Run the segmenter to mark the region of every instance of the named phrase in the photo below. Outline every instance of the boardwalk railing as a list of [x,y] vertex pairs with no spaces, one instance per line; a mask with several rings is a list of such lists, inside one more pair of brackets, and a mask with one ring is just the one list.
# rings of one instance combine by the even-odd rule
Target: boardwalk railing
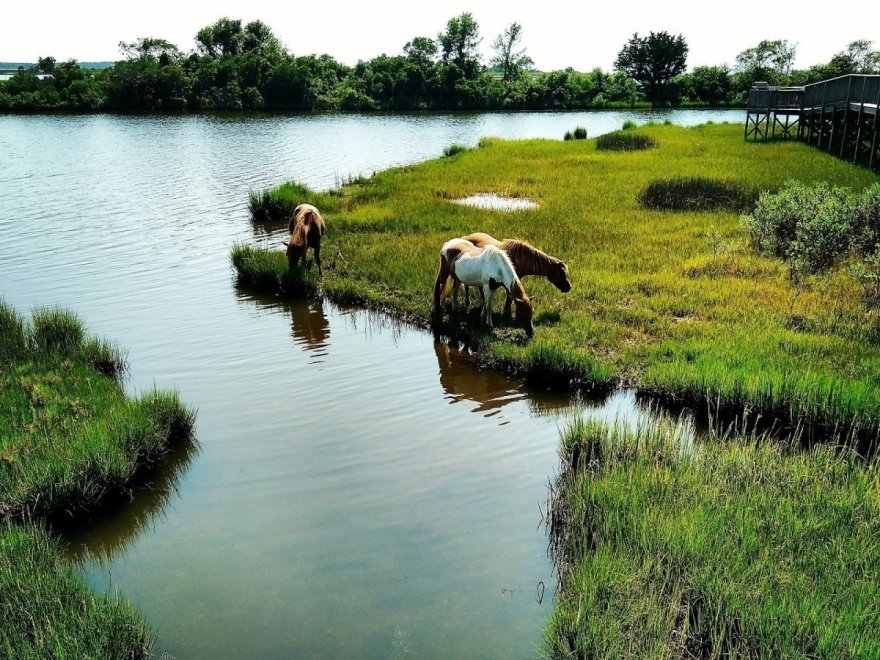
[[854,162],[873,168],[880,168],[880,112],[880,75],[854,75],[840,77],[801,87],[774,87],[758,82],[750,89],[745,134],[746,139],[796,138]]

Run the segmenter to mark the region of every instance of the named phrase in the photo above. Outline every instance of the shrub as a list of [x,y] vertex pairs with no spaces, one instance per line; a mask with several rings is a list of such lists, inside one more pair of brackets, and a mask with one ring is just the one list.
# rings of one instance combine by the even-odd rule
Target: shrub
[[860,254],[868,254],[875,251],[877,245],[880,241],[880,182],[864,190],[856,199],[852,211],[853,246]]
[[575,140],[585,140],[588,134],[586,128],[582,127],[577,127],[572,131],[567,131],[565,134],[563,139],[566,141]]
[[813,273],[828,267],[839,257],[850,250],[852,226],[851,203],[845,188],[830,188],[825,182],[811,187],[798,182],[788,182],[779,193],[762,192],[754,211],[742,219],[754,248],[767,254],[778,256],[789,262],[793,269],[800,272]]
[[757,191],[741,183],[701,177],[681,177],[652,181],[639,193],[638,200],[643,207],[650,209],[681,211],[703,211],[721,209],[733,211],[743,211],[753,206],[757,197]]
[[618,131],[600,136],[597,140],[596,146],[597,150],[604,151],[633,151],[650,149],[657,146],[657,142],[650,136],[639,134],[625,133],[621,131]]

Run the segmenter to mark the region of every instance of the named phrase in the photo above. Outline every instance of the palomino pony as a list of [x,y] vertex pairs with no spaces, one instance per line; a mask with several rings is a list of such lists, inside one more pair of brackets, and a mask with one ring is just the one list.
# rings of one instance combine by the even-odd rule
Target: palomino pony
[[316,207],[308,204],[300,204],[295,209],[293,215],[289,218],[288,229],[290,236],[289,241],[283,243],[287,248],[287,258],[289,267],[292,268],[301,262],[305,263],[308,248],[312,248],[320,276],[322,273],[320,255],[320,244],[325,228],[324,220]]
[[491,303],[494,290],[491,285],[503,286],[516,304],[516,318],[529,337],[533,336],[534,329],[532,304],[523,288],[511,261],[504,251],[491,245],[481,249],[465,239],[452,239],[441,247],[439,269],[433,292],[433,304],[435,312],[439,312],[442,295],[449,277],[453,278],[453,309],[456,304],[459,289],[461,285],[481,287],[484,299],[482,313],[485,323],[491,328]]
[[[546,254],[526,242],[513,239],[506,239],[500,241],[485,233],[476,232],[462,238],[478,247],[493,245],[501,249],[509,256],[519,278],[536,275],[545,277],[563,293],[569,292],[572,287],[569,277],[567,265],[561,260]],[[508,294],[504,311],[506,315],[510,315],[512,300]],[[465,305],[469,304],[469,297],[467,287],[465,293]]]

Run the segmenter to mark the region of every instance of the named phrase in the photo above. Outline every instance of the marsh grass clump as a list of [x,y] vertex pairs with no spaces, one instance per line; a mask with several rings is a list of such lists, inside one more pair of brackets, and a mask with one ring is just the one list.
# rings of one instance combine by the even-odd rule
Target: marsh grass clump
[[176,445],[192,442],[194,413],[182,404],[175,392],[154,391],[136,398],[125,395],[120,378],[126,367],[124,354],[112,343],[89,337],[77,315],[62,309],[39,309],[28,323],[6,304],[0,302],[0,533],[0,648],[5,657],[149,657],[154,639],[137,613],[116,597],[92,594],[63,558],[58,542],[43,530],[42,524],[64,521],[127,493]]
[[292,269],[289,268],[285,251],[279,250],[270,250],[243,244],[235,244],[232,249],[230,257],[238,283],[255,290],[270,293],[281,293],[288,296],[307,296],[317,292],[318,280],[316,270],[300,265]]
[[650,149],[657,146],[657,142],[652,136],[621,131],[617,131],[599,136],[596,141],[596,149],[599,151],[638,151]]
[[829,657],[877,657],[880,651],[873,610],[864,604],[879,602],[880,584],[874,579],[880,559],[875,472],[870,466],[828,445],[805,452],[751,431],[715,432],[695,446],[690,425],[662,419],[627,427],[618,423],[574,421],[563,434],[560,473],[551,490],[549,517],[551,552],[560,579],[554,610],[544,630],[544,653],[551,657],[802,657],[820,650]]
[[132,606],[115,593],[98,594],[91,591],[83,578],[65,559],[61,543],[40,526],[35,524],[16,526],[0,523],[0,644],[5,658],[38,658],[59,657],[82,658],[126,658],[134,660],[151,657],[156,637]]
[[722,180],[699,176],[652,180],[639,194],[638,201],[644,208],[655,210],[682,211],[690,212],[723,210],[734,212],[743,212],[753,207],[758,196],[757,191],[739,182]]
[[469,148],[464,145],[454,143],[444,148],[443,153],[443,157],[452,157],[465,152],[469,151]]
[[623,124],[621,130],[624,131],[633,130],[637,128],[637,124],[634,121],[630,120],[626,120]]
[[249,192],[248,208],[254,221],[259,222],[286,222],[299,204],[306,203],[312,204],[324,212],[332,210],[337,206],[336,196],[331,192],[316,192],[305,185],[297,182],[287,182],[265,190]]
[[587,139],[588,134],[586,128],[578,126],[572,131],[567,131],[564,135],[564,141],[579,140],[583,140]]

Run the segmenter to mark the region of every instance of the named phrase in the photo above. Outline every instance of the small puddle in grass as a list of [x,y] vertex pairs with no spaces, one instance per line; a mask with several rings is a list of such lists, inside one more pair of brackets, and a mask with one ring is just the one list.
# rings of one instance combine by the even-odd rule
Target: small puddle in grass
[[534,209],[539,207],[539,204],[527,198],[517,198],[505,197],[492,193],[480,193],[456,200],[456,203],[477,208],[490,210],[509,211],[516,211]]

